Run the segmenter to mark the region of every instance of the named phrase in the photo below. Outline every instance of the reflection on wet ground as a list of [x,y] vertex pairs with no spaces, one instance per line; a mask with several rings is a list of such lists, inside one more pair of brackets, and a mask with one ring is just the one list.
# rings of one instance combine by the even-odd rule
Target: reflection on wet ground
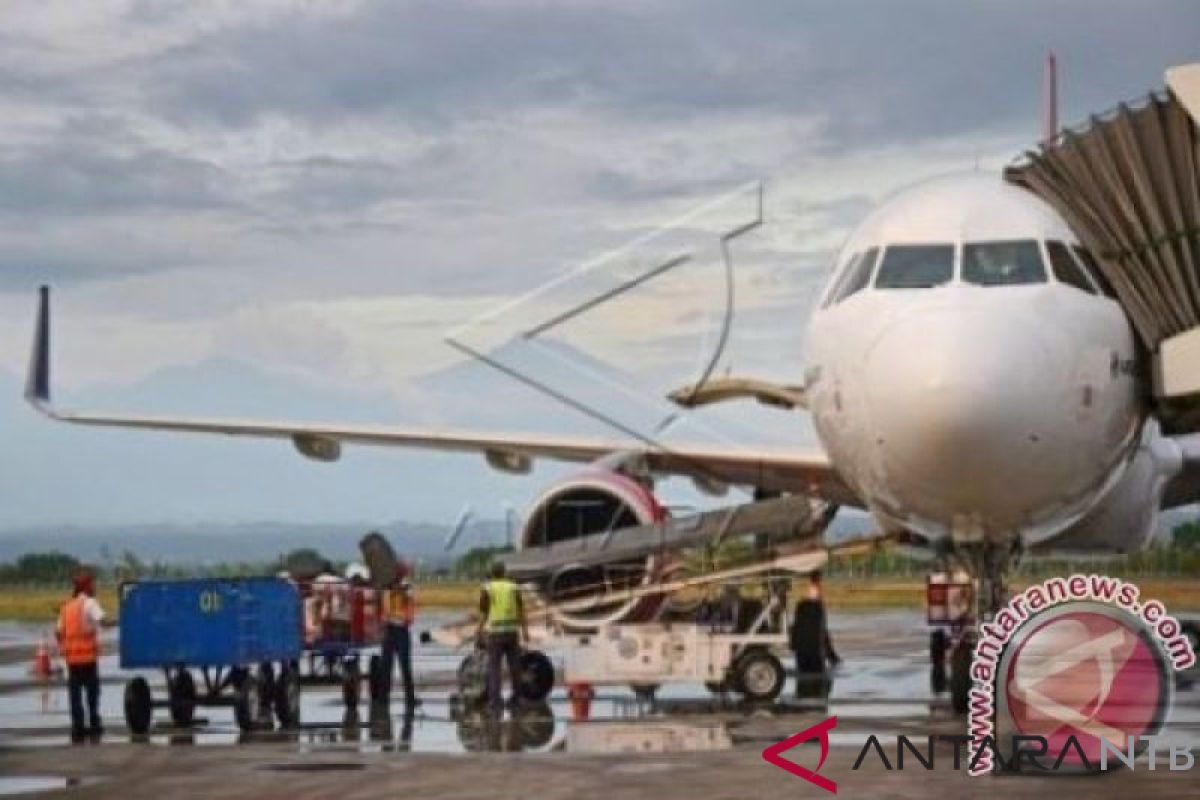
[[57,790],[75,788],[89,785],[95,782],[84,779],[57,777],[53,776],[27,776],[16,775],[12,776],[0,776],[0,796],[32,794]]
[[[769,706],[746,706],[733,697],[715,696],[699,685],[666,685],[649,704],[626,687],[598,687],[587,721],[572,718],[573,707],[561,687],[544,703],[516,707],[498,719],[456,703],[450,683],[461,654],[435,644],[420,645],[415,652],[415,668],[422,678],[421,707],[406,711],[401,704],[345,710],[338,687],[304,687],[300,726],[295,730],[240,733],[229,708],[200,708],[195,724],[187,729],[171,728],[167,714],[160,709],[150,734],[139,741],[153,747],[232,746],[249,742],[277,743],[306,752],[540,752],[653,754],[763,746],[829,715],[837,715],[839,727],[830,741],[835,746],[860,746],[868,735],[947,733],[960,731],[962,722],[950,712],[946,698],[930,692],[925,628],[921,615],[909,611],[833,616],[834,637],[846,660],[835,674],[828,698],[793,699],[790,680],[784,697]],[[0,746],[25,748],[64,745],[69,725],[65,688],[30,682],[25,663],[0,667]],[[124,733],[121,686],[131,676],[121,672],[111,656],[100,667],[106,678],[101,707],[108,724],[107,744],[133,741]],[[1180,691],[1166,735],[1168,741],[1191,747],[1200,746],[1200,691]],[[161,675],[145,673],[157,697],[165,696]],[[17,778],[0,782],[0,794],[7,793]],[[41,784],[24,784],[22,791],[38,791]],[[57,782],[44,788],[63,788],[63,778],[49,779]]]

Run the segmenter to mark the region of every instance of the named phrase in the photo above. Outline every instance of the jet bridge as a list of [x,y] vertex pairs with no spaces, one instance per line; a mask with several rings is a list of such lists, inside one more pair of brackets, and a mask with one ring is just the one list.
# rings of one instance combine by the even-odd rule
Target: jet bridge
[[1123,104],[1105,116],[1093,116],[1083,128],[1065,130],[1006,170],[1005,178],[1038,194],[1062,215],[1097,262],[1097,267],[1124,307],[1143,345],[1154,357],[1154,394],[1164,405],[1165,421],[1177,429],[1200,429],[1200,128],[1200,63],[1167,71],[1168,89],[1133,105]]

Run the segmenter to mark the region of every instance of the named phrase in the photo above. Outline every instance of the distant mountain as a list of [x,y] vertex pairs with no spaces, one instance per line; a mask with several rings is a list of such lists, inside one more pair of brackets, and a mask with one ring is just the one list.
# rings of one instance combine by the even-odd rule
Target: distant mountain
[[[292,549],[312,547],[335,561],[359,559],[357,545],[362,536],[371,529],[381,531],[403,557],[434,566],[450,563],[473,546],[504,544],[510,535],[503,520],[471,519],[453,539],[454,525],[397,521],[375,526],[365,523],[345,523],[317,525],[270,522],[235,524],[172,524],[117,526],[17,527],[0,531],[0,561],[12,561],[24,553],[57,550],[89,562],[102,563],[106,558],[117,559],[127,550],[144,561],[188,565],[243,561],[251,562],[268,561]],[[830,544],[861,535],[873,528],[869,516],[853,510],[841,512],[826,535]]]
[[117,559],[127,550],[144,561],[198,566],[223,562],[265,562],[293,549],[312,547],[333,560],[360,560],[357,543],[368,530],[382,531],[402,557],[434,566],[451,562],[473,546],[503,544],[508,536],[503,522],[494,520],[469,521],[457,538],[450,540],[454,527],[429,523],[396,522],[375,526],[365,523],[310,525],[266,522],[238,524],[165,524],[157,525],[13,528],[0,532],[0,561],[12,561],[24,553],[57,550],[88,562],[101,563],[107,558]]

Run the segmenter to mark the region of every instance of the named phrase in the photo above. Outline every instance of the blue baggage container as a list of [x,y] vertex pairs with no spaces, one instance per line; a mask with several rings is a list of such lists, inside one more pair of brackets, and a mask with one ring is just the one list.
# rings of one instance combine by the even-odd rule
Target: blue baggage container
[[248,666],[264,662],[289,662],[299,659],[302,651],[303,613],[299,591],[291,581],[275,578],[235,578],[227,579],[161,580],[132,582],[122,587],[120,607],[120,662],[123,669],[155,668],[181,665],[200,667],[229,667]]

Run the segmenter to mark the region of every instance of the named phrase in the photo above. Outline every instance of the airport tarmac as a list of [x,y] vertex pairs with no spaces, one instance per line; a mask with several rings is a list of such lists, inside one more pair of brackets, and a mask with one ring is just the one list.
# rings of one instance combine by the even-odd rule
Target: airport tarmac
[[[963,721],[951,713],[946,698],[930,693],[925,623],[916,611],[834,614],[831,621],[837,646],[845,661],[836,674],[828,702],[782,700],[767,708],[749,708],[713,697],[701,686],[664,687],[652,708],[624,688],[600,689],[587,721],[571,720],[571,702],[559,688],[545,705],[527,706],[497,725],[458,710],[449,685],[461,654],[433,644],[418,646],[415,659],[423,705],[409,718],[398,702],[387,712],[346,715],[338,688],[305,687],[300,731],[239,734],[228,708],[198,709],[198,724],[186,731],[168,726],[163,711],[146,741],[131,741],[120,714],[124,675],[106,658],[103,706],[108,728],[102,744],[69,746],[65,689],[28,680],[26,652],[37,631],[16,626],[0,627],[0,793],[45,797],[261,798],[286,797],[535,798],[539,800],[598,797],[735,798],[824,795],[825,791],[763,761],[763,748],[835,715],[829,758],[820,773],[838,782],[838,795],[910,797],[948,796],[1027,797],[1053,792],[1058,797],[1195,797],[1197,773],[1140,768],[1096,776],[1013,776],[974,778],[953,769],[950,745],[939,746],[933,772],[908,762],[904,770],[887,771],[872,757],[857,771],[851,767],[870,734],[889,744],[902,733],[919,742],[929,735],[962,733]],[[1200,751],[1200,690],[1178,692],[1165,742]],[[788,753],[797,762],[815,768],[820,750],[814,742]]]

